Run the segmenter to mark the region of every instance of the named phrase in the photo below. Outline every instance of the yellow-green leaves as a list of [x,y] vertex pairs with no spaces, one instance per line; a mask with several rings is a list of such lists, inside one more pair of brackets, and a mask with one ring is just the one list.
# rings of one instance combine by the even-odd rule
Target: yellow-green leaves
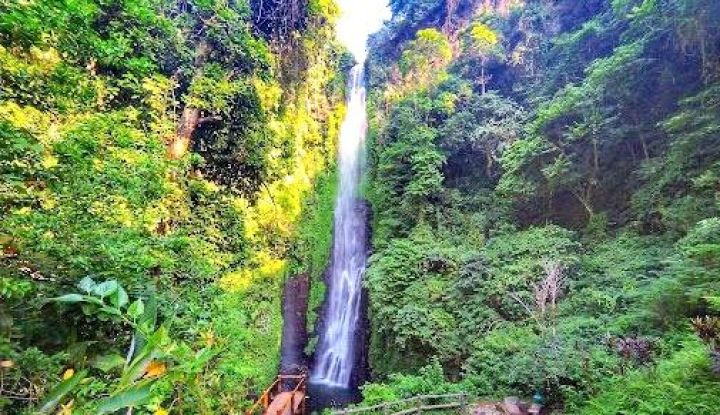
[[401,72],[406,76],[411,78],[418,77],[426,78],[430,75],[428,71],[435,72],[439,71],[448,64],[452,56],[452,50],[447,37],[438,30],[430,28],[421,30],[417,32],[415,40],[409,42],[402,54],[399,64]]
[[492,49],[498,44],[499,40],[498,34],[488,25],[481,23],[475,23],[469,27],[469,32],[472,43],[471,46],[479,51],[486,51]]

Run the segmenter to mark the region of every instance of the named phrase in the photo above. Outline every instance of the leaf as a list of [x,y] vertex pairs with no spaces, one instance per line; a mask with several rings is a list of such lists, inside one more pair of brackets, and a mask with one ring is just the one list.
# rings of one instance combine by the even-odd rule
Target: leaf
[[93,293],[98,296],[102,298],[106,297],[113,293],[117,291],[119,286],[116,280],[110,280],[112,281],[107,281],[97,285],[93,289]]
[[136,301],[131,304],[128,308],[127,312],[130,317],[134,320],[136,320],[143,315],[145,307],[144,308],[144,303],[141,299],[137,299]]
[[149,356],[149,353],[142,353],[136,358],[130,364],[125,370],[124,368],[123,374],[120,380],[120,385],[126,386],[132,384],[136,380],[143,376],[146,371],[146,367],[149,365],[152,360],[152,356]]
[[84,314],[88,316],[93,315],[96,309],[94,305],[88,304],[82,304],[81,308]]
[[64,397],[75,389],[87,375],[88,371],[84,370],[64,380],[49,392],[42,404],[39,406],[38,413],[41,414],[50,414],[57,406]]
[[146,378],[158,377],[164,374],[167,370],[166,364],[163,362],[154,360],[146,367],[146,372],[144,376]]
[[91,365],[96,368],[106,373],[112,370],[122,366],[125,364],[125,359],[118,354],[108,354],[110,355],[98,356],[92,360]]
[[77,284],[78,288],[88,294],[92,292],[96,285],[97,285],[93,279],[89,277],[85,277]]
[[151,362],[160,356],[159,346],[168,340],[167,328],[161,327],[146,338],[146,341],[140,350],[136,352],[133,359],[123,373],[120,383],[122,385],[129,385],[136,380],[143,376],[147,371],[147,369]]
[[119,309],[112,307],[104,306],[100,308],[100,311],[110,315],[117,316],[123,315],[122,314],[122,313]]
[[128,304],[129,300],[129,298],[127,292],[120,286],[118,286],[118,288],[113,297],[113,303],[117,308],[121,308]]
[[136,407],[145,404],[151,399],[151,383],[131,388],[113,395],[108,398],[101,401],[98,406],[97,411],[98,414],[112,413],[121,409],[131,407]]
[[196,373],[202,371],[203,367],[207,364],[207,362],[218,354],[218,351],[214,350],[210,348],[205,348],[194,354],[194,358],[185,360],[180,368],[181,371],[185,373]]
[[62,302],[67,303],[75,303],[82,302],[86,301],[86,296],[85,296],[78,294],[68,294],[58,297],[52,298],[48,301]]

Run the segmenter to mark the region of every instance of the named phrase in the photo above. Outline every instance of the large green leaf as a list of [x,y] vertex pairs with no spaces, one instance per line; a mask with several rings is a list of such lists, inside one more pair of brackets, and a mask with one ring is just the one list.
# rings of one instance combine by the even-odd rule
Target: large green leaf
[[129,298],[127,293],[123,287],[118,285],[117,290],[112,296],[111,299],[114,306],[118,308],[121,308],[128,304]]
[[112,413],[124,408],[137,407],[145,404],[150,400],[151,394],[151,384],[148,383],[125,390],[113,395],[108,398],[101,401],[98,406],[97,411],[98,414]]
[[52,413],[57,406],[64,397],[75,389],[87,375],[88,371],[84,370],[63,381],[51,390],[39,407],[36,413],[43,414],[47,414]]
[[144,303],[142,299],[138,299],[130,305],[127,311],[128,315],[135,320],[136,320],[144,314],[145,306],[144,308]]
[[99,305],[103,305],[102,301],[95,297],[74,293],[70,293],[72,294],[67,294],[57,297],[50,298],[46,301],[50,302],[73,303],[89,303]]
[[114,280],[110,280],[99,284],[93,288],[93,293],[98,296],[102,298],[106,297],[116,292],[119,287],[118,283]]
[[78,284],[78,288],[85,292],[85,293],[89,294],[92,292],[96,285],[95,281],[92,278],[88,277],[84,277]]
[[86,301],[86,297],[82,295],[78,294],[68,294],[58,297],[51,298],[50,301],[60,302],[71,303],[75,303],[82,302]]
[[125,364],[125,358],[116,353],[107,355],[95,357],[91,362],[92,366],[101,370],[106,373],[114,369],[121,367]]

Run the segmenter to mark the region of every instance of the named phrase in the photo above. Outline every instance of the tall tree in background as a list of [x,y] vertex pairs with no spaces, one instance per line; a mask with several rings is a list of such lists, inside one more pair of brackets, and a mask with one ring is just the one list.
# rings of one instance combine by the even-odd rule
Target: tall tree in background
[[483,23],[474,23],[468,29],[465,38],[465,47],[468,54],[473,58],[479,60],[481,70],[477,82],[481,87],[481,94],[485,94],[488,85],[492,79],[492,75],[487,72],[487,66],[491,59],[502,57],[501,45],[499,37],[495,30]]

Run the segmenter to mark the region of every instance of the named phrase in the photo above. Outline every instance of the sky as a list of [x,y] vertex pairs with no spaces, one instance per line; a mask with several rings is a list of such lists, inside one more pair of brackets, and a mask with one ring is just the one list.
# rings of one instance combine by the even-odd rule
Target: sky
[[382,27],[383,21],[390,18],[391,13],[386,0],[337,0],[341,10],[341,15],[337,25],[338,38],[340,42],[348,48],[359,62],[363,62],[367,56],[366,47],[367,39],[369,35],[377,31]]

